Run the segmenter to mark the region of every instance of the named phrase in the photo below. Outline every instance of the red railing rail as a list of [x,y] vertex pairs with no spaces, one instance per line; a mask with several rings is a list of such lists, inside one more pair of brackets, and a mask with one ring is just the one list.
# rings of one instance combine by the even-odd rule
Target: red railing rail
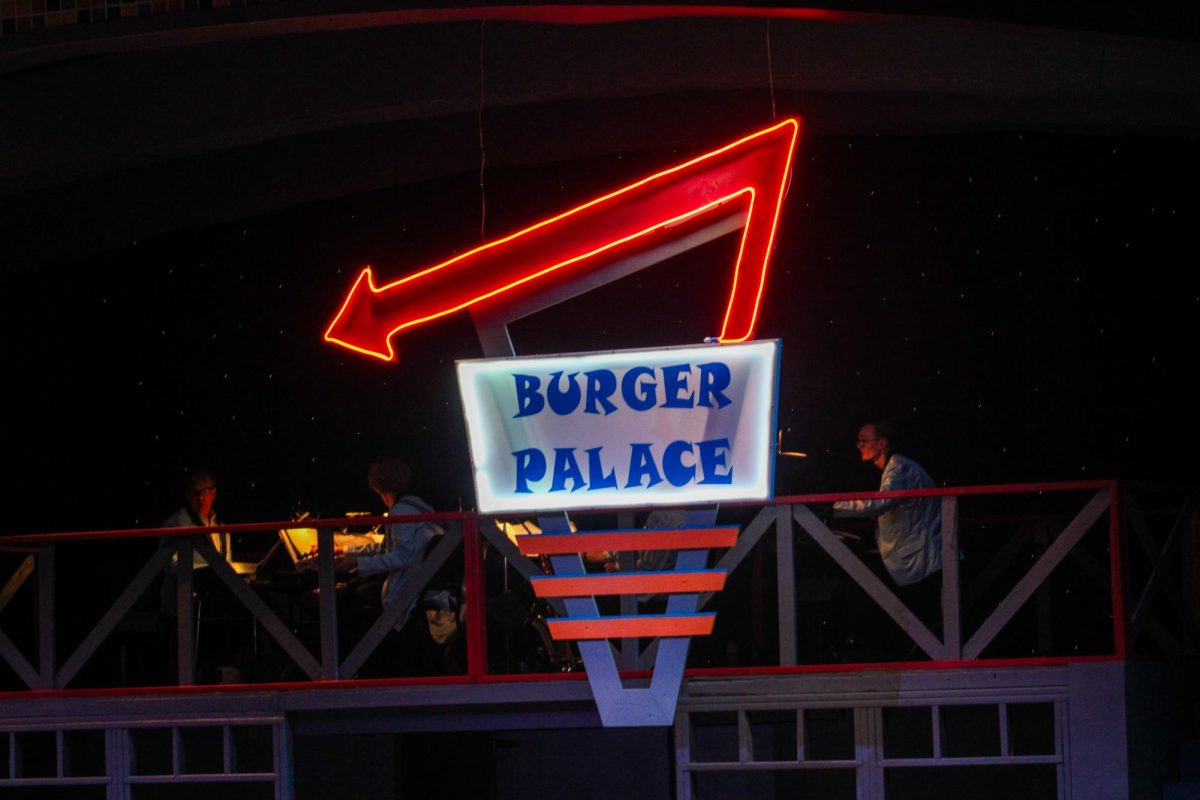
[[[1136,604],[1128,565],[1130,504],[1123,503],[1124,486],[1109,480],[936,488],[886,493],[874,492],[801,494],[778,497],[773,503],[724,505],[722,513],[757,515],[744,528],[739,543],[721,555],[721,563],[733,570],[773,532],[777,552],[778,663],[735,666],[707,665],[689,669],[691,675],[763,674],[860,668],[888,669],[901,663],[799,663],[796,656],[795,531],[816,543],[924,649],[929,660],[903,662],[904,668],[1037,663],[1127,658],[1142,630],[1150,631],[1159,642],[1194,642],[1191,628],[1176,636],[1149,621],[1156,587],[1169,578],[1165,565],[1194,505],[1185,501],[1164,546],[1139,518],[1138,534],[1151,566]],[[485,550],[494,549],[513,559],[522,558],[489,517],[463,511],[395,517],[380,515],[231,524],[216,527],[137,529],[28,534],[0,538],[0,550],[19,563],[0,591],[0,656],[27,687],[17,691],[63,691],[138,600],[136,590],[146,591],[175,558],[178,565],[178,689],[195,683],[188,665],[192,659],[191,549],[218,559],[204,533],[265,534],[287,529],[318,529],[320,656],[312,652],[229,568],[212,568],[263,628],[300,667],[310,680],[260,683],[253,686],[343,686],[356,677],[373,647],[389,635],[386,612],[345,657],[338,647],[338,618],[333,565],[333,533],[336,529],[422,521],[437,522],[450,534],[435,564],[425,565],[424,581],[449,559],[462,557],[465,671],[459,675],[385,679],[402,683],[482,682],[569,679],[580,676],[549,673],[510,675],[489,666]],[[841,500],[942,497],[948,568],[943,570],[943,630],[939,636],[917,629],[886,583],[872,578],[858,556],[847,551],[810,508]],[[1083,510],[1035,557],[1029,570],[1004,597],[972,637],[963,640],[958,578],[959,501],[980,498],[1075,492],[1088,498]],[[1081,556],[1079,560],[1106,588],[1111,604],[1111,647],[1100,653],[983,658],[983,649],[1013,618],[1019,608],[1106,515],[1107,564],[1098,569]],[[55,576],[56,553],[88,542],[156,540],[160,547],[67,659],[59,663]],[[33,575],[35,656],[29,658],[4,629],[4,609]],[[642,675],[654,648],[648,654],[621,661],[627,675]],[[618,514],[627,522],[643,509],[627,509]],[[94,603],[95,598],[63,597],[58,601]],[[420,596],[424,583],[409,588],[412,599]],[[1136,631],[1130,620],[1136,609],[1142,623]],[[541,569],[529,561],[523,574]],[[586,521],[588,511],[572,516]]]

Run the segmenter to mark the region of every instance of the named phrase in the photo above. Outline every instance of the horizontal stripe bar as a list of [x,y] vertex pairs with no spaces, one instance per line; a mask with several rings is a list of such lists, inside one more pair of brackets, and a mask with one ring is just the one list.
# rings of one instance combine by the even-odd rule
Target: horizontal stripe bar
[[691,570],[687,571],[651,571],[636,573],[600,573],[581,576],[532,576],[531,580],[536,596],[542,598],[692,592],[720,591],[724,586],[728,570]]
[[555,618],[546,620],[551,634],[555,640],[588,640],[612,638],[709,635],[712,631],[715,620],[715,613],[696,614],[622,616],[571,618]]
[[615,551],[700,549],[715,547],[730,547],[737,542],[738,526],[714,527],[661,530],[604,531],[598,532],[551,534],[534,534],[517,536],[517,543],[521,553],[527,555],[582,553],[600,551]]

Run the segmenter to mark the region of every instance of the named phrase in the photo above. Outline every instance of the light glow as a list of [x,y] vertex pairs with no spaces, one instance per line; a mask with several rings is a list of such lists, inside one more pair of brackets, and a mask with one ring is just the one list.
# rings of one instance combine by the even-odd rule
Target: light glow
[[599,640],[603,639],[701,636],[711,634],[715,623],[715,612],[703,612],[695,614],[672,614],[607,617],[585,617],[553,618],[546,621],[553,640]]
[[530,581],[536,596],[540,598],[699,592],[718,591],[724,588],[727,570],[717,570],[638,572],[626,574],[608,573],[580,576],[531,576]]
[[799,128],[798,119],[789,119],[686,162],[653,175],[448,260],[378,287],[370,265],[361,271],[323,337],[327,341],[388,362],[397,359],[391,340],[396,333],[478,304],[515,302],[531,284],[566,283],[628,256],[682,238],[714,222],[744,214],[745,219],[719,338],[720,342],[744,342],[753,335],[764,289],[769,259]]
[[[507,514],[562,510],[717,503],[770,498],[773,480],[779,342],[770,340],[727,345],[708,345],[501,359],[460,360],[457,365],[478,507],[484,513]],[[538,547],[548,547],[551,541],[543,534]]]

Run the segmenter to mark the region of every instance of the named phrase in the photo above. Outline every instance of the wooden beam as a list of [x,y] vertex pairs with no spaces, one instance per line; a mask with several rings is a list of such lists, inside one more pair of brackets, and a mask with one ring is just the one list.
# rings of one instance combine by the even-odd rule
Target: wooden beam
[[960,572],[958,528],[959,519],[957,497],[946,496],[941,499],[941,539],[942,573],[941,604],[944,657],[954,661],[962,658]]
[[276,641],[287,654],[312,681],[322,678],[322,666],[306,647],[266,603],[216,550],[209,539],[205,538],[197,540],[195,547],[213,572]]
[[1109,508],[1109,490],[1098,491],[1034,564],[964,646],[963,658],[970,660],[977,659],[983,650],[1009,621],[1056,567]]
[[58,688],[66,687],[116,628],[153,582],[167,566],[175,550],[173,543],[168,543],[161,546],[147,561],[106,612],[58,670],[55,683]]
[[944,658],[944,646],[915,614],[819,519],[804,505],[795,505],[794,510],[795,519],[817,544],[823,548],[862,589],[875,601],[877,605],[895,621],[931,659],[938,660]]
[[0,613],[4,610],[35,569],[35,559],[33,554],[28,554],[0,591]]
[[339,673],[344,677],[354,677],[366,661],[392,629],[401,616],[405,614],[440,568],[447,562],[454,549],[462,542],[462,531],[460,526],[454,525],[445,530],[433,551],[424,560],[408,569],[402,577],[403,586],[391,604],[376,620],[342,663]]

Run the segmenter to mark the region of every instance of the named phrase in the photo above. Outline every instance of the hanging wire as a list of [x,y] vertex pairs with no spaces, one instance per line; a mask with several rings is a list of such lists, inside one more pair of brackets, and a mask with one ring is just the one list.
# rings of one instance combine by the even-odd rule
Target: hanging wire
[[480,20],[479,56],[479,97],[477,119],[480,157],[479,180],[481,207],[480,238],[481,244],[486,240],[486,196],[485,179],[486,153],[484,141],[483,113],[484,107],[484,32],[485,20]]
[[771,18],[767,17],[766,43],[768,72],[771,104],[772,120],[776,120],[777,116],[773,70],[773,61],[771,45]]

